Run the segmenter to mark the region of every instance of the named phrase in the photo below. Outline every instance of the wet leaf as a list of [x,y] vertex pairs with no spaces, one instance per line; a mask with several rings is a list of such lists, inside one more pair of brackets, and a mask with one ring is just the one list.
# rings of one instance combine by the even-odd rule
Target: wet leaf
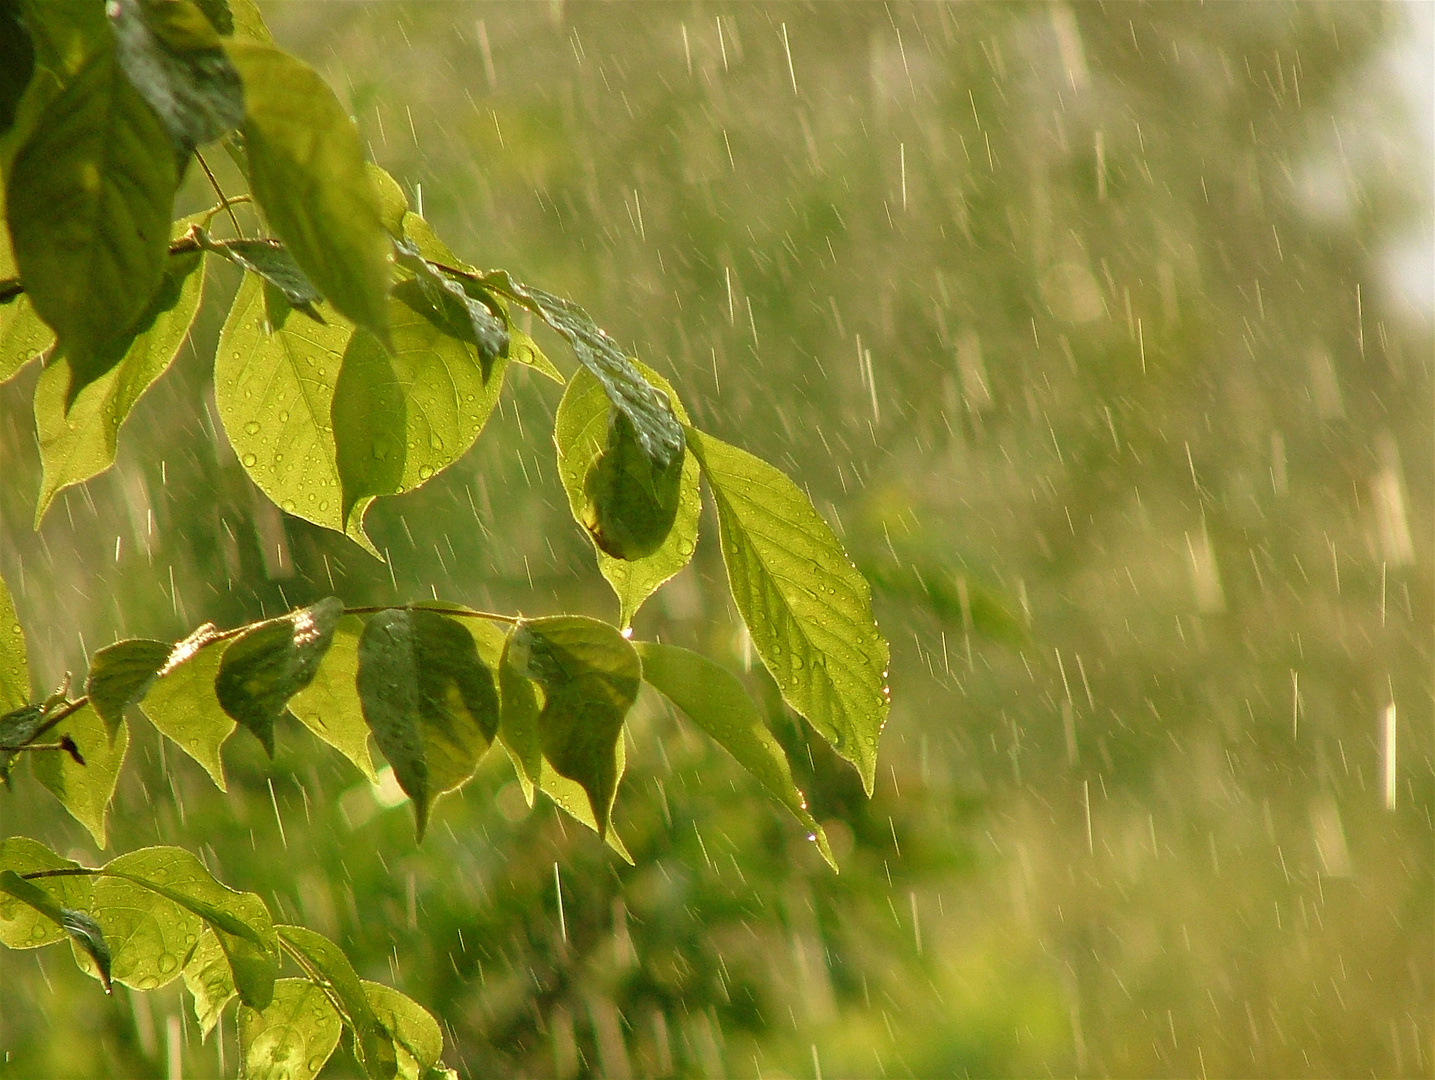
[[239,76],[220,46],[219,32],[198,5],[185,0],[166,0],[162,4],[146,0],[115,0],[109,8],[119,63],[131,83],[162,121],[177,154],[183,156],[237,127],[244,120],[244,94]]
[[148,639],[131,639],[116,643],[101,650],[92,658],[85,691],[113,737],[123,719],[125,710],[141,701],[156,679],[159,671],[168,660],[173,648],[172,644]]
[[12,598],[4,581],[0,578],[0,710],[7,711],[21,707],[29,701],[30,691],[27,652],[25,637],[16,615]]
[[395,242],[397,264],[412,273],[423,299],[435,315],[457,335],[477,345],[485,362],[507,354],[509,336],[503,321],[480,299],[469,295],[460,281],[441,271],[434,263],[423,257],[412,241],[405,238]]
[[69,754],[51,751],[32,754],[32,770],[37,780],[55,795],[70,814],[88,830],[99,848],[106,848],[106,814],[128,746],[128,727],[122,722],[113,740],[106,725],[92,705],[86,704],[61,722],[52,732],[56,739],[68,735],[75,745],[85,764],[78,764]]
[[310,606],[258,625],[231,642],[223,655],[214,684],[215,695],[226,712],[258,738],[272,759],[274,751],[274,724],[285,712],[289,699],[311,682],[332,640],[335,625],[344,612],[342,602],[331,596]]
[[101,928],[87,912],[60,906],[49,893],[10,869],[0,870],[0,891],[25,904],[66,933],[79,953],[88,957],[107,994],[111,988],[111,953]]
[[377,781],[368,745],[369,731],[364,721],[356,685],[358,663],[357,648],[365,624],[356,616],[345,616],[336,623],[331,644],[309,685],[298,692],[289,702],[289,710],[317,736],[352,761],[371,782]]
[[514,765],[520,785],[529,806],[533,806],[534,794],[541,777],[542,755],[538,731],[540,705],[535,685],[511,662],[509,654],[510,633],[505,639],[498,667],[500,698],[500,720],[498,736]]
[[287,978],[276,981],[272,1003],[262,1012],[246,1007],[240,1007],[238,1018],[239,1037],[245,1077],[249,1080],[310,1080],[317,1075],[337,1047],[342,1029],[341,1018],[322,989],[307,979]]
[[396,239],[402,236],[404,218],[408,211],[408,200],[402,188],[387,171],[370,162],[367,169],[379,195],[381,220],[386,230]]
[[586,793],[600,837],[607,832],[619,774],[617,756],[623,721],[639,690],[641,665],[632,645],[611,625],[585,617],[561,616],[522,622],[510,637],[507,651],[514,668],[543,687],[545,702],[538,719],[539,740],[543,755],[557,773],[580,784]]
[[808,810],[804,794],[795,786],[787,757],[763,721],[760,712],[736,676],[701,655],[682,648],[651,642],[634,642],[643,664],[643,679],[656,688],[729,753],[805,826],[825,859],[834,870],[838,868],[823,830]]
[[[26,363],[45,352],[54,342],[54,333],[38,316],[28,298],[22,294],[0,304],[0,382],[4,382],[15,375]],[[8,245],[8,238],[0,238],[0,247]],[[10,275],[0,274],[4,278]]]
[[682,454],[660,468],[643,452],[630,422],[622,412],[616,411],[610,416],[607,444],[589,470],[583,487],[587,502],[584,525],[597,546],[608,555],[624,561],[635,561],[653,554],[665,542],[671,532],[680,505],[684,458]]
[[389,238],[382,221],[380,199],[366,164],[362,144],[351,120],[323,79],[305,63],[275,48],[234,39],[225,45],[244,82],[246,117],[243,125],[252,191],[272,227],[306,275],[338,311],[388,342]]
[[780,470],[741,450],[689,427],[688,446],[697,457],[717,503],[722,549],[731,591],[757,651],[775,679],[784,699],[847,759],[857,767],[869,796],[874,782],[878,738],[889,708],[886,680],[889,648],[874,623],[868,586],[804,494]]
[[306,968],[322,977],[328,984],[346,1021],[354,1033],[355,1055],[372,1080],[389,1080],[397,1074],[397,1062],[393,1038],[372,1007],[363,986],[343,952],[324,936],[300,926],[284,925],[277,929],[287,944],[303,955]]
[[[609,825],[605,832],[600,832],[588,794],[578,782],[558,774],[547,761],[543,760],[540,767],[539,788],[559,809],[573,819],[601,836],[604,842],[629,865],[635,865],[635,861],[626,848],[615,826]],[[620,781],[625,770],[626,758],[623,740],[619,738],[616,744],[616,778]]]
[[[226,0],[233,23],[232,36],[237,39],[257,42],[263,44],[273,44],[273,38],[264,21],[254,0]],[[231,32],[226,32],[221,27],[221,33],[229,36]]]
[[17,265],[36,311],[55,331],[70,357],[71,379],[66,403],[120,360],[120,355],[104,347],[113,338],[128,331],[148,308],[165,275],[171,203],[177,180],[173,153],[161,123],[124,74],[110,48],[95,50],[69,84],[46,106],[31,137],[17,153],[6,175],[7,212]]
[[[11,949],[35,948],[62,940],[66,934],[60,922],[43,913],[33,905],[12,897],[0,900],[0,943]],[[0,869],[22,875],[36,871],[77,868],[80,864],[59,856],[35,840],[22,836],[12,836],[0,843]],[[55,907],[85,910],[91,908],[92,878],[86,875],[41,878],[29,883],[47,894]]]
[[398,1076],[404,1080],[419,1080],[423,1072],[440,1064],[443,1048],[443,1035],[438,1023],[428,1011],[400,992],[382,984],[361,979],[361,986],[378,1021],[393,1037],[398,1054]]
[[227,791],[219,749],[235,728],[235,722],[224,710],[215,694],[215,681],[229,638],[217,639],[213,625],[206,624],[176,645],[140,706],[141,710],[156,728],[204,767],[221,791]]
[[216,253],[244,269],[259,276],[279,289],[289,303],[314,318],[320,318],[311,306],[323,298],[284,246],[277,241],[261,239],[233,239],[215,242],[204,229],[196,228],[193,232],[195,239],[203,249]]
[[215,1026],[228,1002],[236,996],[234,981],[229,962],[216,934],[207,928],[199,939],[183,968],[184,983],[194,999],[194,1012],[200,1027],[202,1038],[206,1038]]
[[418,838],[422,840],[432,802],[439,794],[457,787],[470,776],[498,729],[499,702],[491,673],[478,656],[473,637],[465,627],[452,618],[420,609],[388,609],[371,617],[359,642],[357,685],[365,719],[400,784],[414,802]]

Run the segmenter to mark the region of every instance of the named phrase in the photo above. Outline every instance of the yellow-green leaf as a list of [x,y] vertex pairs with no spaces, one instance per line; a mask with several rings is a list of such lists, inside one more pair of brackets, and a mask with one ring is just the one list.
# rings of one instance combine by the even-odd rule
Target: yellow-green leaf
[[141,704],[141,710],[156,728],[204,767],[221,791],[226,790],[220,748],[235,728],[235,722],[224,710],[215,694],[214,683],[229,639],[214,640],[215,629],[207,623],[174,647],[169,658]]
[[312,681],[289,701],[289,710],[311,731],[354,763],[372,783],[377,781],[368,745],[369,731],[364,722],[356,684],[358,643],[364,624],[357,616],[344,616],[335,627],[332,642]]
[[128,746],[128,726],[122,721],[112,741],[105,723],[92,705],[86,704],[61,722],[53,731],[56,737],[68,735],[75,744],[84,762],[83,766],[66,753],[52,751],[31,753],[33,772],[37,779],[58,798],[67,811],[88,830],[99,848],[106,848],[106,814]]
[[310,1080],[317,1075],[337,1047],[342,1029],[342,1020],[324,990],[308,979],[287,978],[276,981],[272,1003],[261,1012],[247,1007],[240,1007],[238,1019],[240,1046],[244,1064],[243,1075],[250,1080]]

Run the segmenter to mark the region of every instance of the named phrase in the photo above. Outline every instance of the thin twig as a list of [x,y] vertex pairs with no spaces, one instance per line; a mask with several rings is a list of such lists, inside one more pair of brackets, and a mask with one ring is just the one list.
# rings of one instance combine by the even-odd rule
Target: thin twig
[[456,608],[444,608],[432,606],[404,605],[375,605],[377,606],[347,607],[342,610],[344,615],[371,615],[398,607],[413,610],[419,610],[461,618],[480,618],[515,625],[521,621],[520,617],[496,613]]
[[195,155],[220,201],[221,205],[226,212],[239,238],[244,239],[244,233],[233,211],[229,200],[220,186],[215,176],[200,152],[196,148]]

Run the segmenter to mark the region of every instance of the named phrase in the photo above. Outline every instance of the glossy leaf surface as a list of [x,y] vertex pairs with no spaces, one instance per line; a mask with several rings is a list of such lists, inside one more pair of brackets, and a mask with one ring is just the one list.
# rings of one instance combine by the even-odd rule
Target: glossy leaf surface
[[207,1037],[218,1021],[228,1002],[236,996],[234,978],[227,958],[216,934],[211,929],[206,929],[195,946],[183,969],[183,979],[194,1000],[194,1011],[203,1037]]
[[[63,940],[65,929],[55,920],[36,909],[33,905],[13,897],[0,898],[0,943],[11,949],[35,948]],[[78,864],[56,854],[37,841],[23,836],[11,836],[0,843],[0,871],[11,871],[20,875],[39,871],[76,868]],[[56,906],[84,910],[91,906],[92,878],[88,876],[59,876],[36,879],[31,884],[47,893]]]
[[303,310],[323,298],[283,245],[276,241],[261,239],[234,239],[215,241],[204,229],[194,229],[194,238],[204,250],[214,252],[244,269],[259,276],[278,288],[290,305]]
[[7,711],[20,707],[29,702],[30,692],[27,648],[23,630],[17,618],[12,598],[4,581],[0,578],[0,710]]
[[324,936],[300,926],[286,925],[277,929],[288,946],[303,956],[302,966],[326,981],[338,1004],[344,1018],[354,1032],[355,1055],[373,1080],[388,1080],[396,1075],[397,1063],[393,1039],[373,1009],[363,986],[343,952]]
[[69,936],[78,953],[87,957],[106,992],[110,992],[112,959],[110,949],[102,929],[87,912],[61,906],[48,892],[18,875],[14,870],[0,870],[0,892],[28,906],[37,914],[58,927]]
[[443,1047],[443,1034],[437,1022],[430,1013],[405,995],[385,985],[362,979],[361,986],[379,1023],[392,1035],[398,1055],[398,1076],[404,1080],[419,1080],[426,1071],[440,1064]]
[[245,1076],[250,1080],[310,1080],[317,1075],[337,1047],[342,1029],[341,1018],[322,989],[307,979],[286,978],[276,981],[272,1003],[263,1012],[242,1006],[238,1014],[239,1037]]
[[85,763],[80,765],[67,753],[47,752],[32,754],[32,769],[36,778],[59,799],[69,813],[88,830],[99,848],[106,848],[106,814],[129,743],[127,725],[122,722],[113,737],[93,706],[87,704],[63,720],[52,732],[56,738],[69,735]]

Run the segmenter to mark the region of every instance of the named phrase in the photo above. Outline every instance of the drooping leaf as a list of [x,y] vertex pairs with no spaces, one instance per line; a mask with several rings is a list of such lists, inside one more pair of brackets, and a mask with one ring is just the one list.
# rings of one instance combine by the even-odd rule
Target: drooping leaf
[[[620,601],[620,626],[627,628],[643,602],[663,583],[679,572],[689,562],[695,549],[701,508],[698,465],[695,458],[684,452],[675,518],[659,548],[642,558],[629,562],[606,553],[594,538],[600,570]],[[571,380],[560,403],[554,422],[554,436],[558,451],[558,468],[575,520],[586,525],[594,516],[584,484],[605,444],[611,407],[598,379],[583,368]],[[639,363],[640,373],[667,395],[682,422],[687,423],[687,414],[668,382],[657,373]]]
[[12,598],[4,581],[0,578],[0,710],[8,711],[25,705],[30,699],[30,685],[26,644],[23,630],[17,618]]
[[456,333],[477,345],[486,362],[506,354],[509,342],[508,332],[502,320],[481,300],[468,294],[459,280],[449,276],[422,255],[412,241],[402,238],[394,242],[398,265],[411,272],[423,298],[435,314]]
[[625,413],[633,426],[644,453],[660,466],[668,465],[681,453],[684,443],[683,428],[665,397],[651,386],[618,346],[580,306],[544,291],[515,281],[503,270],[483,275],[483,284],[527,307],[568,341],[578,359],[599,381],[614,407]]
[[305,63],[275,48],[235,38],[225,46],[244,83],[246,117],[243,125],[251,188],[269,223],[308,277],[338,311],[388,342],[389,236],[382,222],[380,198],[366,165],[362,144],[351,119],[322,78]]
[[664,466],[657,466],[642,450],[630,421],[623,412],[615,410],[610,416],[607,445],[593,463],[584,482],[587,514],[583,523],[597,546],[606,554],[623,561],[635,561],[653,554],[668,538],[680,507],[684,457],[680,455]]
[[342,1029],[342,1020],[322,988],[307,979],[287,978],[276,981],[272,1003],[262,1012],[246,1007],[240,1007],[238,1018],[239,1037],[245,1077],[249,1080],[310,1080],[317,1075],[337,1047]]
[[33,40],[19,18],[19,5],[12,3],[0,4],[0,135],[6,134],[13,127],[19,102],[35,71],[35,52]]
[[196,228],[193,232],[194,238],[203,249],[214,252],[250,272],[258,275],[279,289],[289,303],[314,318],[320,318],[311,306],[323,297],[279,241],[261,239],[233,239],[215,242],[204,229]]
[[76,949],[91,961],[107,994],[111,988],[111,953],[102,930],[94,918],[84,911],[61,906],[48,892],[22,877],[13,870],[0,870],[0,891],[26,905],[68,934]]
[[356,683],[365,718],[401,786],[413,801],[419,840],[423,837],[431,804],[439,794],[457,787],[470,776],[498,730],[499,704],[491,673],[478,656],[474,641],[467,629],[452,618],[420,609],[388,609],[371,617],[360,640]]
[[500,357],[484,363],[475,346],[455,334],[453,327],[436,316],[412,281],[397,285],[389,301],[392,350],[386,352],[370,334],[355,334],[346,353],[332,403],[332,420],[346,525],[350,536],[363,537],[362,518],[374,497],[413,490],[459,459],[473,445],[495,405],[504,380],[507,362]]
[[509,346],[508,357],[510,361],[523,364],[534,369],[560,386],[566,384],[562,374],[528,334],[509,322]]
[[220,46],[220,34],[199,6],[187,0],[116,0],[109,6],[119,64],[135,88],[162,121],[177,155],[185,157],[199,145],[215,140],[244,120],[244,94],[239,76]]
[[[62,940],[66,934],[59,922],[39,910],[33,905],[9,896],[0,900],[0,944],[12,949],[35,948]],[[19,875],[40,871],[77,868],[79,864],[59,856],[37,841],[25,836],[12,836],[0,843],[0,870],[13,872]],[[30,883],[45,892],[56,907],[86,910],[91,907],[92,877],[85,875],[38,878]]]
[[84,0],[43,0],[23,4],[23,19],[35,46],[37,64],[54,72],[66,83],[74,77],[93,53],[111,47],[112,37],[104,6]]
[[223,327],[215,359],[216,406],[229,439],[250,479],[282,510],[336,531],[344,532],[340,480],[336,463],[331,408],[344,353],[354,332],[353,326],[327,305],[318,305],[325,323],[294,315],[277,290],[266,290],[260,277],[246,275]]
[[[609,848],[630,865],[635,865],[635,861],[626,848],[615,826],[610,824],[605,833],[600,832],[588,794],[580,783],[558,774],[549,762],[542,760],[540,768],[539,788],[561,811],[599,835]],[[616,744],[616,776],[620,781],[625,770],[626,758],[623,740],[620,736]]]
[[838,868],[822,828],[809,812],[803,793],[795,785],[786,755],[763,721],[762,716],[737,677],[700,654],[682,648],[651,642],[634,642],[643,664],[643,679],[656,688],[729,753],[805,826],[824,858],[834,869]]
[[95,51],[62,92],[47,105],[31,137],[17,153],[7,173],[6,210],[19,271],[36,311],[55,331],[70,357],[71,379],[67,402],[119,360],[119,355],[103,347],[114,337],[127,333],[148,308],[164,277],[171,202],[177,179],[173,152],[159,119],[127,79],[110,48]]
[[222,658],[214,684],[215,695],[226,712],[256,736],[272,759],[274,751],[273,725],[284,712],[291,697],[311,682],[332,640],[335,625],[344,612],[342,602],[331,596],[310,606],[256,626],[230,643]]
[[509,647],[512,633],[505,637],[498,668],[500,697],[500,721],[498,736],[514,765],[520,785],[529,806],[533,806],[534,794],[541,777],[542,753],[538,732],[539,702],[535,686],[510,660]]
[[382,984],[361,979],[361,986],[377,1019],[392,1036],[398,1053],[398,1077],[402,1080],[420,1080],[424,1072],[440,1064],[443,1048],[443,1035],[438,1023],[429,1012],[402,993]]
[[106,848],[106,814],[128,746],[128,727],[122,722],[113,740],[106,725],[92,705],[87,704],[64,719],[53,731],[55,737],[69,736],[85,764],[79,764],[70,754],[52,751],[31,754],[33,772],[37,780],[55,795],[70,814],[88,830],[99,848]]
[[36,384],[34,407],[44,473],[36,510],[36,527],[60,490],[87,480],[108,468],[114,462],[119,431],[137,401],[170,366],[185,341],[200,307],[203,279],[203,255],[191,252],[168,257],[168,270],[151,303],[130,332],[102,345],[104,373],[86,382],[76,396],[70,393],[83,374],[73,352],[63,346],[56,350]]
[[141,710],[156,728],[204,767],[221,791],[227,791],[219,748],[234,730],[235,722],[224,710],[215,694],[214,684],[229,638],[219,638],[212,624],[205,624],[175,646],[140,706]]
[[342,1015],[354,1033],[355,1054],[371,1080],[391,1080],[397,1073],[397,1062],[392,1034],[377,1016],[361,983],[347,958],[337,946],[322,935],[301,926],[283,925],[277,930],[285,942],[304,957],[303,967],[324,978],[337,1001]]
[[600,836],[607,832],[619,774],[617,756],[623,721],[639,690],[641,664],[631,644],[613,626],[587,617],[561,616],[520,622],[508,642],[508,658],[517,671],[541,685],[546,700],[538,719],[539,740],[543,755],[557,773],[580,784],[586,791]]
[[213,28],[222,36],[232,36],[235,32],[235,25],[234,16],[228,0],[194,0],[196,5]]
[[193,997],[195,1015],[200,1027],[202,1038],[206,1038],[215,1026],[228,1002],[236,996],[234,981],[228,960],[216,934],[207,928],[201,935],[184,966],[182,973],[186,987]]
[[697,457],[717,504],[722,549],[732,594],[758,653],[774,677],[785,700],[858,769],[869,795],[873,787],[878,738],[889,708],[886,672],[890,652],[873,619],[869,588],[805,495],[781,472],[753,455],[688,427],[688,446]]
[[289,701],[289,710],[311,731],[354,763],[372,783],[377,780],[368,745],[369,731],[364,721],[356,685],[358,661],[357,651],[364,624],[357,616],[345,616],[336,623],[330,648],[321,661],[311,682]]
[[86,682],[86,693],[112,735],[117,731],[126,709],[142,700],[169,658],[173,648],[172,644],[148,639],[131,639],[116,643],[101,650],[93,656]]
[[366,167],[379,195],[381,220],[386,230],[396,239],[402,236],[404,215],[408,213],[408,200],[402,188],[387,171],[371,162]]
[[[256,894],[237,892],[218,882],[192,853],[176,847],[155,847],[127,853],[108,863],[95,884],[94,904],[115,946],[117,971],[122,958],[126,966],[115,977],[132,985],[156,979],[159,986],[175,977],[205,926],[214,931],[231,970],[235,988],[244,1004],[262,1009],[269,1003],[278,969],[278,941],[268,908]],[[184,942],[176,955],[175,941]]]
[[[23,293],[6,302],[0,303],[0,383],[14,376],[30,360],[44,353],[54,342],[54,332],[39,318],[28,298]],[[0,237],[0,248],[8,247],[8,238]]]

